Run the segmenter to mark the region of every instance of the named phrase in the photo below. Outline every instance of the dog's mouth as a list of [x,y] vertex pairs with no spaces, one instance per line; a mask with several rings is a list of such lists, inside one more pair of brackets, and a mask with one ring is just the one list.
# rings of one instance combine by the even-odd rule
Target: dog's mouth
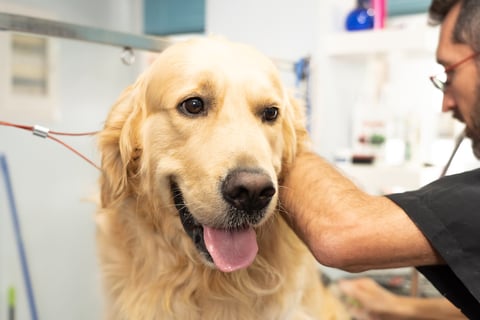
[[184,200],[182,192],[177,183],[171,181],[170,186],[175,206],[179,214],[184,230],[192,240],[196,248],[199,252],[209,263],[213,263],[218,269],[224,272],[232,272],[249,266],[254,260],[258,251],[258,245],[256,239],[256,234],[252,226],[245,224],[233,228],[225,229],[212,227],[199,223],[190,212]]

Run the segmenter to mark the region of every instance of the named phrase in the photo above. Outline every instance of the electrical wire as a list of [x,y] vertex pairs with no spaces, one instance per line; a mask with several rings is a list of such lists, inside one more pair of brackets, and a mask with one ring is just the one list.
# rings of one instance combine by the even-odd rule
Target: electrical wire
[[454,148],[449,158],[440,175],[440,178],[445,176],[457,151],[465,137],[466,137],[466,129],[465,129],[456,137]]
[[51,135],[72,136],[76,137],[81,136],[86,136],[97,135],[98,131],[87,132],[77,133],[70,133],[66,132],[52,131],[47,128],[42,127],[37,125],[35,126],[16,124],[0,120],[0,125],[5,126],[12,127],[25,130],[30,131],[35,135],[44,138],[49,138],[65,147],[99,170],[101,170],[99,166],[92,161],[77,150],[63,141]]

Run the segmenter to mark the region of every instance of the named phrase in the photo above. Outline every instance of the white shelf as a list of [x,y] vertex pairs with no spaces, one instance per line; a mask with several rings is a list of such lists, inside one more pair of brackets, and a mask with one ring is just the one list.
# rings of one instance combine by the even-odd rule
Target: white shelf
[[443,167],[436,166],[428,167],[408,163],[401,165],[375,164],[372,165],[344,163],[346,164],[338,164],[338,168],[356,183],[363,190],[372,194],[382,194],[396,192],[401,192],[416,189],[438,178]]
[[438,28],[425,26],[418,28],[372,30],[348,32],[338,32],[327,35],[324,49],[326,54],[331,57],[345,57],[362,55],[383,54],[398,52],[410,52],[433,53],[435,52],[438,39]]

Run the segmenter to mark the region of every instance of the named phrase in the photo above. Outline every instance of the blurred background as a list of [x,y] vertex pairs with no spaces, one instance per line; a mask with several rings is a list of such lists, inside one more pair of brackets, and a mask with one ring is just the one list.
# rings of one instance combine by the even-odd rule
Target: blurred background
[[[134,34],[147,34],[165,37],[173,41],[200,34],[216,34],[253,45],[272,59],[280,69],[285,82],[308,107],[309,130],[317,152],[336,165],[368,192],[380,194],[416,188],[438,177],[452,150],[456,137],[462,129],[449,116],[441,114],[441,92],[432,87],[428,77],[443,70],[434,60],[439,28],[427,26],[427,9],[430,1],[389,0],[380,24],[373,24],[367,1],[333,0],[236,1],[232,0],[0,0],[0,13],[11,13]],[[101,319],[102,299],[95,247],[95,200],[98,171],[66,149],[50,140],[34,138],[30,132],[0,125],[0,152],[8,164],[8,172],[23,238],[38,315],[42,319]],[[152,53],[134,49],[136,62],[127,66],[120,60],[123,48],[66,39],[19,34],[0,30],[0,120],[27,125],[39,124],[57,131],[82,132],[100,130],[110,107],[121,93],[147,66]],[[0,320],[7,317],[9,306],[9,292],[15,291],[15,308],[18,319],[30,319],[30,307],[15,236],[9,191],[5,182],[7,174],[5,170],[0,173]],[[65,137],[67,142],[98,163],[95,139],[91,137]],[[460,148],[449,173],[461,171],[477,165],[466,141]],[[325,268],[325,273],[333,279],[351,276],[342,272]],[[379,277],[387,276],[393,271],[379,272]],[[397,270],[403,276],[411,270]]]

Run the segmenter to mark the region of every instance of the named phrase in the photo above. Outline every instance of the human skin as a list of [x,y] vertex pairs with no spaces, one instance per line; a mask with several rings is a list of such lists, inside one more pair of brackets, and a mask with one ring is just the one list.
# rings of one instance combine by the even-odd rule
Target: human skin
[[382,287],[369,277],[349,280],[341,280],[337,285],[346,298],[348,308],[351,314],[355,319],[364,320],[386,319],[393,320],[454,320],[467,319],[461,312],[446,299],[442,297],[422,298],[396,295]]

